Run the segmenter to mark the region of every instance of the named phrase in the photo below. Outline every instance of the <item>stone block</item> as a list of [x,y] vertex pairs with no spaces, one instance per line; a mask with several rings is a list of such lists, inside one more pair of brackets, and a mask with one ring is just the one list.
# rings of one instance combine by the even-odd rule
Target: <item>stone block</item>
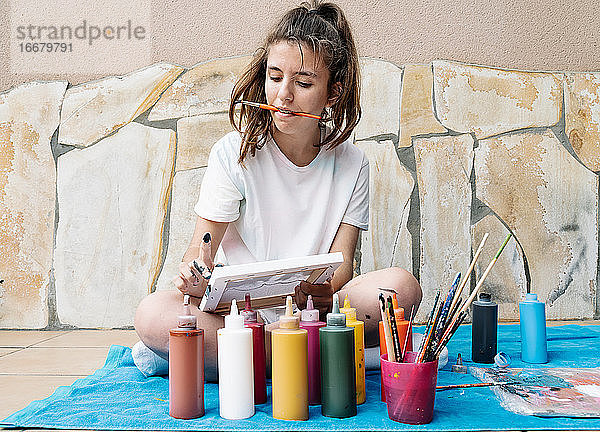
[[238,56],[240,57],[223,58],[211,60],[196,65],[184,74],[167,89],[152,109],[148,119],[152,121],[193,116],[228,111],[231,97],[231,92],[236,82],[252,59],[252,56]]
[[394,266],[403,268],[412,273],[412,240],[407,228],[407,223],[410,207],[410,199],[414,186],[414,179],[407,169],[402,165],[397,156],[393,142],[389,141],[380,142],[362,141],[355,144],[365,152],[369,162],[369,221],[369,230],[362,233],[361,250],[361,273],[377,270]]
[[402,80],[402,84],[400,120],[400,137],[398,147],[408,147],[412,146],[411,137],[422,134],[443,133],[448,131],[443,127],[435,117],[433,107],[433,75],[431,64],[422,65],[413,64],[404,66],[404,71]]
[[146,111],[155,103],[166,88],[185,70],[179,66],[163,63],[159,63],[120,77],[111,77],[73,87],[67,90],[61,113],[61,122],[59,134],[59,142],[63,144],[78,147],[86,147],[91,145],[127,124]]
[[452,283],[457,272],[465,272],[470,264],[471,238],[470,229],[471,205],[472,194],[470,180],[473,163],[473,138],[469,135],[420,138],[414,140],[414,144],[420,204],[421,225],[420,234],[420,282],[423,292],[423,298],[416,317],[416,322],[425,322],[432,308],[437,291],[441,290],[442,296],[446,294]]
[[59,123],[60,108],[67,85],[64,81],[27,83],[0,94],[0,279],[5,280],[0,285],[0,328],[42,328],[48,325],[48,311],[47,300],[52,264],[52,251],[55,225],[56,183],[55,164],[51,149],[51,139]]
[[120,327],[132,325],[136,308],[142,298],[148,294],[158,277],[162,250],[163,230],[167,206],[174,170],[175,144],[175,131],[151,128],[137,123],[130,123],[111,136],[86,149],[74,150],[58,157],[58,180],[59,222],[57,231],[55,253],[56,297],[59,322],[79,327]]
[[565,130],[573,149],[582,163],[591,170],[600,172],[600,73],[578,73],[576,74],[566,74],[565,79]]
[[177,121],[177,150],[176,171],[188,170],[207,166],[209,154],[213,144],[229,132],[233,130],[227,113],[218,113],[216,114],[207,114],[191,117],[182,118]]
[[176,289],[171,281],[179,272],[178,266],[190,244],[195,227],[197,216],[193,209],[198,199],[202,179],[206,168],[200,168],[177,172],[175,175],[172,192],[169,225],[169,235],[167,253],[155,290],[169,290]]
[[537,293],[540,300],[547,303],[547,318],[552,319],[579,319],[592,318],[595,312],[598,253],[598,177],[584,167],[571,156],[550,130],[538,133],[520,133],[482,140],[476,150],[475,164],[477,197],[491,208],[511,230],[519,240],[528,264],[531,281],[530,292]]
[[562,95],[561,79],[552,73],[509,71],[440,60],[433,62],[434,74],[434,94],[437,117],[445,127],[456,132],[473,133],[479,139],[518,129],[551,126],[557,123],[561,117]]
[[392,135],[397,138],[399,129],[400,97],[400,90],[402,82],[402,69],[389,62],[372,59],[361,59],[361,87],[360,102],[362,109],[362,117],[355,130],[355,135],[357,140],[372,138],[378,136],[385,135],[389,139]]

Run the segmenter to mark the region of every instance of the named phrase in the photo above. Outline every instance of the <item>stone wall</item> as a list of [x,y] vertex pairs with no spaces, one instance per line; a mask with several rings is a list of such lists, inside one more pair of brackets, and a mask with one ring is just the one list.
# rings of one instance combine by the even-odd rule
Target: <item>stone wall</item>
[[[363,233],[356,256],[357,273],[393,266],[405,267],[419,277],[425,296],[416,321],[423,321],[437,290],[447,288],[457,271],[465,271],[484,233],[491,234],[474,272],[479,276],[509,231],[514,235],[483,287],[500,305],[500,319],[518,320],[518,302],[525,292],[536,292],[546,304],[549,319],[581,319],[597,317],[599,176],[600,168],[600,73],[553,73],[510,71],[444,61],[400,67],[385,61],[362,59],[362,119],[355,131],[355,143],[370,157],[371,229]],[[131,327],[136,306],[148,292],[168,289],[194,228],[194,205],[212,144],[231,129],[226,114],[230,90],[250,57],[236,57],[205,62],[188,69],[163,62],[132,73],[73,86],[63,81],[26,83],[0,94],[0,280],[0,328]]]

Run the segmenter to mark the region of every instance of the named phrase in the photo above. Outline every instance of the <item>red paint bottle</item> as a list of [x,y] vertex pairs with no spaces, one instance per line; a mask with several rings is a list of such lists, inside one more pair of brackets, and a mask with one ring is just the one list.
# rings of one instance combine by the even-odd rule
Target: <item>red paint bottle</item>
[[266,361],[264,324],[257,321],[257,312],[251,309],[251,304],[250,293],[245,293],[245,309],[239,313],[244,317],[244,326],[252,329],[253,341],[254,382],[254,398],[255,404],[261,404],[266,403],[267,399],[266,380]]
[[317,405],[321,403],[321,373],[320,350],[319,328],[326,326],[325,322],[319,321],[319,311],[314,308],[312,298],[309,294],[306,309],[301,312],[300,328],[307,330],[308,334],[308,397],[309,405]]

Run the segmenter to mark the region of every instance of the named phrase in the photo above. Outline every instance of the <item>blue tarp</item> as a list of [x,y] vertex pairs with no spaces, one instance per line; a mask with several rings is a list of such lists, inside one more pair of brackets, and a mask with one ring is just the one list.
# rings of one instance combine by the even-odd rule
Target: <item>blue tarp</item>
[[[503,409],[489,388],[473,388],[438,392],[436,396],[433,422],[427,425],[413,426],[393,422],[388,418],[386,405],[380,401],[379,372],[367,372],[367,401],[358,407],[358,416],[345,419],[333,419],[321,416],[320,406],[311,407],[309,421],[283,421],[272,419],[270,403],[257,406],[255,415],[250,419],[238,421],[225,420],[219,417],[218,404],[218,385],[209,383],[205,387],[206,416],[191,420],[177,420],[168,416],[168,381],[166,377],[145,378],[133,364],[130,348],[113,345],[110,350],[105,365],[91,376],[78,380],[70,386],[58,388],[53,395],[43,400],[33,402],[27,407],[0,422],[3,427],[77,429],[132,430],[342,430],[348,431],[361,430],[507,430],[600,429],[600,419],[556,418],[542,418],[515,414]],[[498,349],[509,354],[513,360],[511,367],[600,367],[600,327],[571,325],[548,328],[549,363],[544,365],[528,365],[520,361],[520,338],[518,325],[500,325],[498,335]],[[471,326],[462,326],[449,344],[450,355],[449,364],[438,374],[438,385],[478,382],[472,376],[450,372],[450,367],[455,361],[457,353],[461,353],[466,364],[470,366]]]

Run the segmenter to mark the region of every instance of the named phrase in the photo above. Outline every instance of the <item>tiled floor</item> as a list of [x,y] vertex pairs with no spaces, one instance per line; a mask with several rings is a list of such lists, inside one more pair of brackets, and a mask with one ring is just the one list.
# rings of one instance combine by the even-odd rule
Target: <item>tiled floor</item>
[[[83,330],[61,331],[26,331],[0,330],[0,388],[4,390],[0,394],[0,420],[35,400],[42,399],[52,394],[57,387],[71,384],[76,380],[92,373],[103,365],[110,345],[115,344],[131,346],[139,339],[134,330]],[[571,323],[583,325],[599,325],[600,321],[577,321]],[[548,322],[548,325],[568,324],[570,322]]]
[[0,394],[0,420],[14,412],[27,406],[30,402],[50,396],[57,387],[72,384],[75,380],[86,376],[103,366],[109,347],[113,344],[131,346],[139,340],[134,330],[84,330],[62,331],[24,331],[2,330],[0,334],[0,388],[4,390]]

